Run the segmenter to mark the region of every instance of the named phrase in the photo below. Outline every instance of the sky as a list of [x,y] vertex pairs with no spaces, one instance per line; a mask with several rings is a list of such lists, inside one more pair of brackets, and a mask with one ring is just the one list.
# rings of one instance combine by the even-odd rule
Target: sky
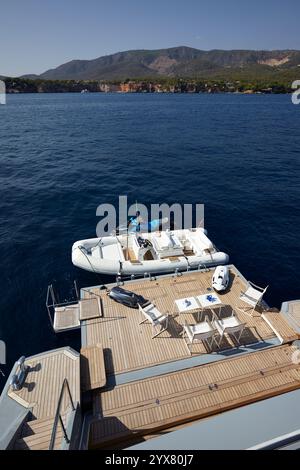
[[121,51],[136,49],[158,49],[183,45],[205,50],[216,49],[300,49],[300,0],[130,0],[0,0],[0,75],[15,76],[30,73],[38,74],[74,59],[91,59]]

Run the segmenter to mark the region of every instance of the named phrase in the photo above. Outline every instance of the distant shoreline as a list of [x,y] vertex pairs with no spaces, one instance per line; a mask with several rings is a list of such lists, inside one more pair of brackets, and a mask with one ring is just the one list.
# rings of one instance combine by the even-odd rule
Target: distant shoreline
[[9,94],[42,93],[139,93],[170,93],[175,94],[192,93],[204,93],[211,94],[220,93],[243,94],[287,94],[293,92],[290,83],[286,83],[273,81],[246,81],[236,80],[232,81],[220,79],[216,80],[178,79],[165,79],[157,80],[133,79],[122,81],[87,81],[65,80],[50,80],[19,78],[7,78],[3,78],[6,85],[6,92]]
[[[188,94],[186,95],[197,94],[207,94],[205,95],[214,94],[242,95],[254,96],[261,95],[285,95],[292,94],[292,91],[280,92],[253,92],[249,93],[245,92],[229,92],[225,91],[213,92],[172,92],[168,91],[147,93],[148,92],[121,92],[109,91],[107,92],[94,91],[90,92],[87,92],[87,94],[106,94],[123,95],[125,94],[130,95],[134,95],[139,94],[137,95],[149,94],[156,95],[158,94],[171,95]],[[83,94],[79,91],[54,91],[36,92],[20,91],[12,92],[10,91],[6,94],[11,96],[14,95],[18,96],[19,95],[25,95],[36,94],[34,95],[43,94]]]

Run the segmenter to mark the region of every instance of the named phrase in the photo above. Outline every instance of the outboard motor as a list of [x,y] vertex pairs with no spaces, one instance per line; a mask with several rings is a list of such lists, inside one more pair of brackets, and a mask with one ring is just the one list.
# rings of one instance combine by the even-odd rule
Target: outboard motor
[[19,370],[17,374],[13,375],[12,380],[11,378],[10,386],[12,387],[13,391],[17,391],[21,390],[23,386],[28,372],[30,367],[25,365],[25,360],[26,360],[25,356],[22,356],[18,361]]

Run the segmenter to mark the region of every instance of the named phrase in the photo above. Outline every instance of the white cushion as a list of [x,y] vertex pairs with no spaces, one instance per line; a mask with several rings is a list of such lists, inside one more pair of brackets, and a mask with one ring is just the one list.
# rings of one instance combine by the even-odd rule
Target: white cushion
[[214,331],[210,324],[206,322],[202,322],[195,325],[184,325],[184,329],[186,332],[188,336],[190,341],[192,342],[195,336],[200,335],[205,335],[205,333],[210,333]]
[[191,244],[195,253],[197,254],[201,254],[204,250],[208,250],[210,251],[213,247],[212,243],[205,234],[202,230],[197,230],[196,232],[192,232],[187,235],[187,237]]
[[182,246],[178,238],[173,234],[162,231],[160,235],[153,235],[152,240],[154,249],[160,258],[172,256],[179,256],[183,254]]
[[104,259],[121,260],[121,261],[125,259],[124,258],[123,251],[121,254],[120,248],[121,248],[119,244],[113,244],[109,245],[106,245],[102,247],[102,254]]
[[221,320],[221,324],[224,325],[225,325],[226,329],[228,327],[232,328],[231,327],[239,326],[241,323],[239,319],[235,316],[230,316],[232,317],[228,317]]
[[240,295],[240,300],[241,300],[250,305],[254,307],[256,306],[257,302],[257,301],[243,294]]
[[209,323],[205,322],[202,322],[195,325],[192,325],[191,328],[192,332],[196,335],[197,334],[205,333],[213,330]]
[[147,306],[143,309],[142,309],[145,316],[153,323],[160,323],[164,321],[167,317],[167,315],[163,314],[152,304],[148,305],[150,306]]
[[164,232],[160,232],[162,233],[158,236],[159,235],[154,235],[153,240],[155,244],[159,250],[163,250],[167,249],[172,246],[169,236]]
[[257,290],[250,286],[251,287],[248,287],[245,293],[245,295],[251,297],[249,298],[253,299],[257,301],[260,300],[263,294],[261,291]]
[[222,334],[226,328],[237,328],[237,329],[242,326],[242,324],[239,319],[235,316],[230,316],[232,317],[228,317],[221,320],[215,320],[214,323],[220,335],[221,334]]

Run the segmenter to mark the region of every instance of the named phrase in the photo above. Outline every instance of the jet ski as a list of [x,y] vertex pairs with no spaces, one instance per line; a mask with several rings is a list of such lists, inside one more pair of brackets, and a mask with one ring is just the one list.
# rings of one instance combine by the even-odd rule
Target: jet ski
[[230,276],[229,270],[228,266],[217,266],[214,272],[212,280],[212,286],[216,291],[220,292],[226,290],[229,284]]

